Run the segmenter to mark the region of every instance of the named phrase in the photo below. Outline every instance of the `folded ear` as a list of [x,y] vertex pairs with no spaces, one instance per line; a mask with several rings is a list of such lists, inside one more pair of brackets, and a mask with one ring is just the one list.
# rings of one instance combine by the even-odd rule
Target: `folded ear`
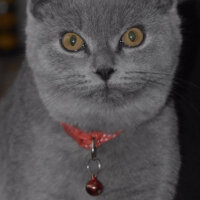
[[157,2],[156,3],[157,8],[164,12],[165,12],[177,6],[177,0],[153,0]]
[[50,14],[51,9],[47,7],[50,7],[50,5],[49,5],[51,0],[28,0],[28,5],[27,3],[28,8],[27,8],[29,13],[35,18],[39,20],[42,20],[45,16]]

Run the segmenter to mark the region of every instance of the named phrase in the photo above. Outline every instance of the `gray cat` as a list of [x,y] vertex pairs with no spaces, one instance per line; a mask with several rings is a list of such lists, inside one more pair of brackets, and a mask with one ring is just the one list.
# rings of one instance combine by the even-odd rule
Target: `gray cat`
[[180,165],[179,147],[177,139],[177,120],[173,100],[170,96],[174,75],[176,71],[182,38],[180,32],[180,19],[177,13],[177,2],[172,0],[48,0],[33,0],[28,2],[27,11],[28,18],[26,27],[27,39],[26,59],[14,86],[0,102],[0,200],[90,200],[94,199],[85,192],[85,185],[90,177],[85,167],[90,154],[90,152],[78,146],[76,142],[65,133],[59,122],[68,123],[85,131],[100,131],[112,133],[122,130],[122,134],[115,139],[103,144],[98,150],[98,156],[103,164],[103,169],[98,177],[104,185],[104,192],[95,199],[114,200],[170,200],[174,199]]

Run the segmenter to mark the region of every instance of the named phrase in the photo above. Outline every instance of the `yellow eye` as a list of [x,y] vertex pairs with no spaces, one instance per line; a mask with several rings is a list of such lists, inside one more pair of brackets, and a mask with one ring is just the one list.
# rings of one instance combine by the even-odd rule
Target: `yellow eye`
[[69,51],[75,52],[81,50],[84,46],[84,41],[80,36],[75,33],[67,33],[63,36],[62,40],[62,44],[65,49]]
[[143,41],[144,39],[144,35],[142,31],[138,28],[132,28],[127,31],[125,33],[122,38],[122,41],[125,46],[130,47],[136,47],[140,45]]

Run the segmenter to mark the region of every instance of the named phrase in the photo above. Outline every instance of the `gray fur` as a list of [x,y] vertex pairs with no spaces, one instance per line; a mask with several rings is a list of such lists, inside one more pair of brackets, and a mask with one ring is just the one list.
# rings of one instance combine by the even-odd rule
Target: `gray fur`
[[[173,200],[180,164],[177,137],[177,119],[172,100],[169,95],[177,65],[181,43],[180,22],[176,9],[177,1],[165,0],[108,0],[65,0],[55,1],[51,0],[37,1],[29,1],[27,9],[28,18],[26,30],[27,36],[27,44],[26,59],[14,87],[8,93],[0,103],[0,200],[89,200],[94,198],[86,194],[84,186],[89,179],[85,166],[89,152],[79,147],[60,127],[59,121],[67,122],[77,126],[86,131],[98,130],[108,132],[123,130],[123,134],[114,140],[102,146],[98,151],[98,155],[103,164],[103,170],[99,177],[105,186],[104,194],[94,199],[114,200],[119,199],[128,200]],[[59,42],[61,35],[67,31],[73,31],[81,35],[87,43],[88,52],[68,53],[62,49]],[[119,52],[118,43],[123,33],[129,28],[138,25],[142,26],[145,32],[145,40],[141,46],[133,49],[124,48]],[[113,67],[116,71],[108,82],[109,92],[105,92],[105,83],[93,72],[102,67]]]

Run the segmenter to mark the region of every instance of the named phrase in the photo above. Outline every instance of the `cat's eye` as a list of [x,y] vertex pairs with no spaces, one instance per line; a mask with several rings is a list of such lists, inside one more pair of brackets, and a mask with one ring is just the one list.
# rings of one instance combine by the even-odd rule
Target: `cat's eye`
[[84,48],[84,41],[78,34],[74,33],[68,33],[64,34],[64,35],[61,40],[62,46],[67,50],[72,52],[76,52]]
[[130,29],[126,31],[122,37],[121,42],[122,42],[124,46],[129,47],[136,47],[138,46],[143,42],[144,38],[144,34],[142,30],[138,28],[134,27],[135,28],[130,28]]

